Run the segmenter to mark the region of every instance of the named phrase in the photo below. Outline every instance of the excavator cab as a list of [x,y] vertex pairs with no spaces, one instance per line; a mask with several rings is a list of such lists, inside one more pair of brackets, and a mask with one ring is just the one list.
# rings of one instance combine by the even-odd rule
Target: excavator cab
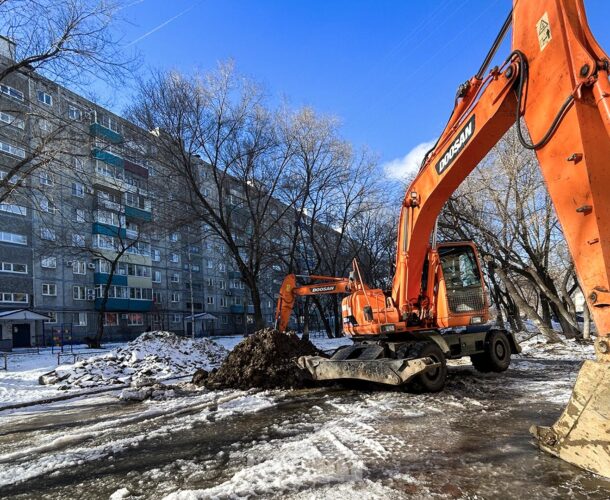
[[437,325],[442,328],[468,326],[485,324],[488,320],[488,306],[482,272],[476,248],[472,242],[450,242],[438,244],[437,250],[439,263],[437,282]]

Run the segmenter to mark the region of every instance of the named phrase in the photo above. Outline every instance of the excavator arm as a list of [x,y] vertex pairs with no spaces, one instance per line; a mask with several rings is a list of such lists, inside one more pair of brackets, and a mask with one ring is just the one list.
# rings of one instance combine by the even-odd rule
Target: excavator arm
[[[289,274],[285,278],[281,286],[278,300],[276,308],[275,323],[275,328],[282,332],[286,331],[296,301],[299,296],[326,295],[331,294],[348,294],[354,287],[356,283],[351,279],[312,275],[302,276],[298,276],[294,274]],[[297,277],[306,278],[315,282],[305,285],[297,286]]]
[[[501,68],[495,68],[484,78],[481,71],[460,89],[458,102],[446,127],[432,151],[426,156],[420,171],[408,189],[401,209],[396,262],[397,271],[393,281],[392,296],[400,317],[404,317],[412,303],[423,293],[433,300],[433,289],[422,290],[422,272],[433,227],[442,207],[458,186],[511,126],[515,124],[522,146],[535,152],[574,262],[576,272],[598,331],[596,346],[597,361],[586,361],[580,372],[568,408],[551,428],[533,426],[531,430],[541,448],[580,467],[610,478],[610,195],[610,99],[609,58],[595,40],[589,29],[582,0],[514,0],[512,14],[504,25],[501,36],[507,31],[512,19],[512,52]],[[531,139],[521,130],[524,121]]]

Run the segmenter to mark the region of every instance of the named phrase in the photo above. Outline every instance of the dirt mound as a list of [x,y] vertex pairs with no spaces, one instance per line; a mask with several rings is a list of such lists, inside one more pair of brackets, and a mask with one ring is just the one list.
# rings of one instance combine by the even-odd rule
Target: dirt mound
[[231,352],[218,370],[201,379],[201,383],[211,389],[231,388],[239,389],[262,388],[266,389],[277,388],[300,388],[311,384],[309,377],[297,366],[295,361],[299,356],[312,355],[324,355],[308,340],[302,340],[295,334],[291,333],[285,334],[273,329],[265,329],[257,332],[238,344]]

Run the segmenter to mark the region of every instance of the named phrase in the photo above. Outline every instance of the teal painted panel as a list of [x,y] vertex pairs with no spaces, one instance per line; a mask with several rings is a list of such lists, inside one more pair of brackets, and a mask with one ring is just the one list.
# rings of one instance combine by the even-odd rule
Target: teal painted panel
[[[127,276],[123,275],[119,275],[115,274],[113,277],[112,282],[113,285],[122,286],[128,286],[128,280]],[[109,274],[95,272],[94,275],[94,284],[104,284],[108,283]]]
[[153,301],[143,300],[129,300],[129,311],[136,312],[146,312],[152,310],[153,305]]
[[[105,310],[109,312],[113,312],[126,311],[128,310],[130,299],[121,299],[111,298],[107,301]],[[102,302],[102,298],[97,298],[95,301],[95,309],[100,310]]]
[[151,212],[128,206],[125,206],[125,215],[128,217],[138,218],[147,221],[152,221],[152,216]]
[[123,137],[122,135],[103,126],[97,123],[92,123],[90,126],[90,132],[92,136],[98,137],[102,137],[107,139],[114,144],[118,144],[123,142]]
[[98,148],[92,148],[92,157],[99,160],[114,166],[122,168],[124,167],[124,162],[123,158],[117,156],[107,151],[102,150]]
[[92,228],[92,234],[101,234],[114,237],[119,237],[125,239],[126,237],[126,229],[108,225],[100,223],[93,223]]
[[[230,308],[230,312],[236,314],[244,314],[244,306],[242,305],[231,305]],[[247,314],[254,314],[254,309],[253,305],[248,305],[247,308]]]

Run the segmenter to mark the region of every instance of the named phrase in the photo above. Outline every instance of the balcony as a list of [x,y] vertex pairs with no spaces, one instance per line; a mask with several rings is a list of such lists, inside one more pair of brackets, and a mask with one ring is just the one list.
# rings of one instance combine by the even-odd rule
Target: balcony
[[123,136],[120,134],[97,123],[92,123],[90,126],[90,134],[96,137],[103,138],[114,144],[119,144],[123,142]]
[[92,156],[93,158],[104,162],[111,165],[122,168],[124,167],[124,160],[123,158],[112,153],[108,151],[101,149],[95,146],[92,150]]
[[127,217],[131,217],[139,219],[146,221],[152,221],[152,215],[151,211],[129,206],[125,206],[125,214]]
[[120,203],[109,200],[104,198],[98,195],[96,199],[96,204],[97,208],[103,207],[103,208],[115,211],[120,213],[124,213],[124,206]]
[[148,178],[149,177],[149,173],[147,168],[137,164],[131,161],[126,159],[124,163],[125,169],[126,170],[144,178]]
[[[118,286],[128,286],[128,279],[126,275],[114,274],[112,278],[111,284]],[[107,284],[109,279],[109,274],[96,272],[94,275],[94,284]]]
[[126,236],[126,229],[97,222],[92,224],[92,234],[100,234],[113,237],[119,237],[124,239]]
[[[244,305],[235,304],[234,305],[230,305],[230,312],[236,314],[244,314]],[[252,305],[248,305],[247,308],[247,314],[254,314],[254,306]]]
[[241,272],[237,271],[229,271],[228,274],[228,278],[231,279],[240,279],[240,281],[242,277]]

